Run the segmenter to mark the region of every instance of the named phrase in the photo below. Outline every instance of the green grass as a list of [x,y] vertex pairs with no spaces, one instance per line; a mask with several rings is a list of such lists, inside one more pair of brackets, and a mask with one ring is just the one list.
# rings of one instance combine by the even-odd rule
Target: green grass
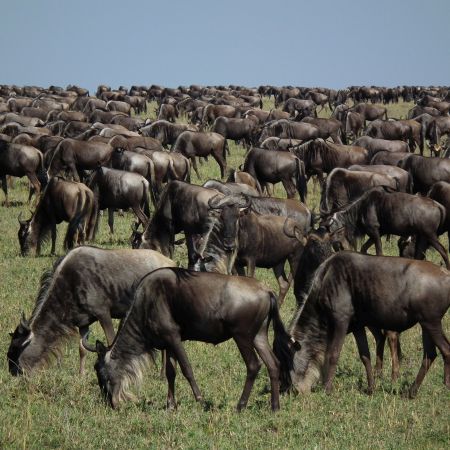
[[[21,210],[28,217],[27,184],[21,180],[11,191],[11,200],[20,204],[11,208],[0,207],[0,277],[0,356],[0,448],[74,448],[167,448],[188,449],[211,448],[331,448],[448,448],[450,441],[450,423],[449,419],[450,395],[443,385],[443,364],[440,355],[429,372],[415,400],[404,399],[401,392],[414,378],[421,362],[421,340],[418,326],[401,335],[404,357],[401,367],[401,379],[393,385],[390,380],[389,353],[386,349],[384,377],[378,381],[374,395],[368,396],[362,392],[366,383],[362,365],[359,361],[353,339],[347,338],[339,363],[334,392],[328,397],[320,387],[308,396],[282,396],[280,413],[270,413],[267,372],[263,367],[257,380],[246,411],[237,414],[234,409],[242,389],[245,375],[245,367],[233,341],[216,346],[194,343],[186,344],[196,378],[210,409],[204,412],[195,402],[185,379],[178,373],[176,387],[179,406],[176,412],[165,411],[166,382],[159,378],[159,368],[150,368],[138,393],[138,404],[127,403],[115,412],[103,404],[93,369],[95,356],[89,355],[86,376],[78,376],[78,347],[75,339],[62,346],[62,358],[29,379],[11,377],[7,371],[6,353],[9,343],[8,333],[16,327],[22,309],[29,315],[33,307],[41,273],[52,264],[54,258],[48,257],[49,247],[44,248],[44,256],[37,258],[20,258],[17,236],[17,215]],[[114,248],[128,246],[132,216],[127,212],[124,217],[116,217],[116,234],[110,238],[105,216],[102,221],[96,245]],[[200,166],[201,181],[193,173],[193,183],[219,177],[218,165],[210,158],[208,163]],[[295,301],[291,290],[281,310],[287,324],[295,311]],[[237,167],[243,160],[245,151],[231,143],[230,167]],[[257,270],[257,277],[276,289],[273,273],[266,270]],[[389,107],[391,116],[404,113],[411,105],[400,104]],[[62,254],[62,242],[66,225],[59,226],[57,253]],[[383,245],[387,254],[396,254],[395,239]],[[181,265],[186,262],[185,248],[179,248],[175,258]],[[309,197],[308,204],[317,205],[317,192]],[[440,264],[437,252],[429,252],[429,258]],[[99,328],[95,326],[93,330],[95,336],[105,340]],[[450,336],[450,321],[447,313],[445,329]],[[276,188],[277,195],[283,195],[282,189]],[[265,108],[272,105],[265,99]]]

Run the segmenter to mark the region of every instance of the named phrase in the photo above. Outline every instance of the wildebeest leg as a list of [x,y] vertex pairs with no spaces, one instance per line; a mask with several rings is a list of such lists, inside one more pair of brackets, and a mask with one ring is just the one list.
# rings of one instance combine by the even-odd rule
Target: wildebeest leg
[[[41,186],[39,181],[34,173],[30,173],[26,175],[29,179],[34,188],[35,192],[35,203],[34,201],[35,206],[38,204],[40,195],[40,186]],[[30,202],[31,198],[31,196],[29,199]]]
[[167,409],[176,409],[175,390],[176,366],[176,361],[172,352],[168,350],[166,351],[165,368],[165,373],[168,385],[168,390],[166,404]]
[[423,353],[423,361],[416,378],[409,390],[409,394],[410,398],[415,398],[418,390],[426,374],[437,355],[436,352],[435,344],[428,331],[421,323],[422,331]]
[[108,224],[110,229],[110,233],[113,234],[114,234],[114,208],[108,208]]
[[371,238],[369,238],[361,247],[360,253],[361,252],[363,254],[367,254],[367,250],[374,244],[374,240]]
[[276,278],[279,285],[279,290],[278,303],[280,307],[283,304],[285,297],[289,289],[290,285],[284,269],[285,262],[283,260],[283,262],[273,267],[273,270]]
[[254,347],[252,342],[250,342],[247,336],[243,337],[244,336],[233,336],[236,343],[247,368],[247,374],[242,394],[237,405],[237,410],[240,411],[246,407],[254,382],[261,366],[261,364],[255,352]]
[[149,218],[147,217],[141,208],[142,207],[136,206],[132,206],[132,209],[138,219],[140,223],[142,223],[144,229],[145,229],[148,223]]
[[192,163],[192,167],[193,167],[196,174],[198,178],[199,179],[200,179],[200,175],[198,169],[196,160],[195,156],[194,156],[190,158]]
[[272,351],[269,344],[267,334],[267,327],[265,324],[254,339],[254,347],[267,368],[271,384],[271,402],[272,410],[276,411],[280,409],[279,400],[279,367],[280,365],[276,357]]
[[433,239],[429,239],[429,241],[430,245],[436,249],[443,259],[447,269],[449,270],[450,268],[450,264],[447,253],[445,249],[442,244],[437,240],[439,239],[431,238]]
[[196,248],[195,248],[193,236],[191,234],[185,233],[186,239],[186,243],[188,255],[188,269],[193,270],[196,262]]
[[180,365],[181,370],[184,376],[188,381],[191,387],[193,394],[197,402],[202,402],[203,398],[196,382],[194,378],[193,371],[184,348],[180,340],[178,339],[172,339],[172,342],[170,342],[168,347],[173,353],[177,360]]
[[368,384],[368,393],[371,394],[373,393],[374,385],[374,380],[372,368],[370,355],[370,351],[368,345],[366,333],[364,327],[354,330],[353,333],[357,345],[360,358],[364,365],[366,371],[366,375]]
[[5,206],[9,206],[8,195],[8,188],[7,184],[6,175],[4,175],[1,177],[2,189],[4,191],[5,197]]
[[378,227],[374,227],[369,230],[367,230],[367,233],[369,237],[369,241],[371,238],[375,245],[376,251],[376,255],[379,256],[383,256],[382,245]]
[[[53,220],[52,222],[51,227],[51,242],[52,240],[51,249],[51,255],[53,255],[55,254],[56,244],[56,234],[57,236],[56,229],[56,224]],[[70,233],[70,224],[69,226],[68,233]],[[71,247],[68,246],[69,250]]]
[[381,376],[382,374],[384,358],[384,351],[386,336],[380,329],[372,327],[368,327],[375,339],[376,343],[376,355],[375,376]]
[[289,180],[282,180],[282,183],[286,191],[288,200],[289,199],[291,199],[295,197],[295,184],[291,183],[293,182]]
[[222,158],[220,154],[212,153],[213,158],[215,159],[219,166],[220,168],[221,176],[222,180],[225,176],[227,165],[226,161]]
[[391,377],[392,383],[398,380],[400,368],[399,361],[399,333],[392,331],[385,330],[385,333],[388,339],[389,346],[391,354],[392,368]]
[[347,332],[349,322],[335,319],[334,322],[334,327],[332,331],[332,335],[326,350],[324,373],[324,380],[325,390],[328,395],[332,390],[332,384],[336,370],[338,360]]
[[417,235],[416,238],[416,243],[414,255],[414,259],[422,260],[425,259],[425,253],[427,249],[428,245],[427,239],[419,235]]
[[330,136],[334,143],[341,145],[342,145],[342,141],[340,137],[339,136],[338,132],[336,132],[330,135]]
[[105,334],[107,339],[108,345],[112,345],[113,342],[115,337],[115,333],[112,321],[111,316],[110,316],[106,314],[104,316],[100,317],[99,318],[99,322]]
[[80,363],[79,372],[82,376],[85,372],[85,362],[88,352],[82,344],[82,338],[88,334],[89,330],[89,326],[79,327],[80,340],[79,343],[79,349]]

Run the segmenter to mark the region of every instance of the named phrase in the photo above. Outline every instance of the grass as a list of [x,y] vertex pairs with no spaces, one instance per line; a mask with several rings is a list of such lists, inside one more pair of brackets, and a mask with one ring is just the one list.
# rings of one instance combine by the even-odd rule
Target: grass
[[[28,217],[27,186],[21,179],[11,191],[11,199],[17,205],[9,208],[0,207],[0,274],[1,278],[0,299],[0,362],[0,448],[40,449],[45,448],[174,448],[178,449],[229,448],[381,448],[448,448],[450,441],[450,423],[449,419],[450,395],[443,385],[443,364],[440,355],[427,375],[416,400],[405,399],[400,392],[414,379],[421,361],[421,340],[418,326],[406,332],[401,337],[405,357],[401,366],[401,379],[393,385],[389,378],[390,367],[388,350],[383,378],[378,381],[375,393],[370,397],[364,394],[365,376],[352,337],[347,339],[339,362],[334,392],[328,397],[320,387],[309,396],[282,396],[280,413],[272,414],[269,407],[268,378],[265,368],[261,370],[250,399],[248,409],[238,415],[234,409],[242,389],[245,375],[245,367],[234,343],[230,341],[217,347],[199,343],[185,343],[199,385],[210,408],[205,412],[195,402],[185,379],[178,373],[176,387],[179,406],[176,412],[165,411],[166,382],[160,379],[158,368],[150,368],[138,393],[138,402],[125,404],[116,412],[103,405],[93,369],[94,355],[89,356],[86,376],[78,375],[78,352],[76,339],[62,345],[62,358],[30,378],[14,378],[9,375],[5,356],[9,343],[8,333],[16,327],[22,309],[29,315],[33,307],[42,271],[50,266],[55,258],[48,257],[49,247],[45,247],[44,256],[37,258],[23,258],[19,256],[17,215],[21,210]],[[127,212],[124,217],[116,217],[116,234],[110,238],[105,216],[102,221],[96,245],[111,248],[128,246],[132,216]],[[209,162],[200,166],[201,181],[193,173],[193,183],[219,177],[218,165],[210,158]],[[295,300],[290,290],[282,310],[283,319],[288,323],[294,312]],[[230,167],[236,167],[242,162],[245,151],[231,143]],[[257,277],[276,289],[273,273],[266,270],[257,270]],[[403,115],[411,105],[401,103],[389,107],[391,117]],[[387,254],[396,254],[395,239],[383,245]],[[186,262],[185,248],[179,248],[175,258],[181,265]],[[57,252],[62,253],[62,242],[66,225],[60,225]],[[93,335],[105,340],[98,326],[93,326]],[[439,255],[430,251],[429,258],[440,264]],[[309,205],[317,204],[317,192],[309,198]],[[447,313],[445,329],[450,336],[450,321]],[[276,195],[283,195],[282,189],[277,188]],[[265,99],[265,108],[272,105]]]

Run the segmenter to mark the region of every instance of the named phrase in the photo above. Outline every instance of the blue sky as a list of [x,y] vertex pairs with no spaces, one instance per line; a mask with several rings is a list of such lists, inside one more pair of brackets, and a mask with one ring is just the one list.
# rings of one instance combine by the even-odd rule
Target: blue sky
[[224,1],[188,0],[145,1],[25,0],[1,0],[0,35],[0,84],[32,84],[42,86],[76,84],[92,89],[102,82],[117,87],[122,84],[128,87],[132,84],[161,84],[167,86],[197,84],[239,84],[256,87],[260,84],[339,87],[367,84],[394,86],[399,84],[450,85],[450,0],[409,1],[381,0],[324,0],[320,1],[286,0],[228,0]]

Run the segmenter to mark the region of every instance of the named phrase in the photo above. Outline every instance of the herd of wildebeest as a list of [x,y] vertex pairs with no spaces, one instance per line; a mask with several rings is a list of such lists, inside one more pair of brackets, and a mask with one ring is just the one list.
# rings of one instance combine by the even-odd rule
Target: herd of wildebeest
[[[270,377],[272,410],[278,410],[280,391],[308,392],[321,377],[327,392],[331,391],[338,360],[346,334],[353,333],[367,376],[368,392],[373,392],[375,376],[381,372],[386,339],[391,351],[393,381],[399,376],[401,351],[399,334],[418,323],[422,328],[423,362],[408,394],[414,397],[439,349],[444,361],[444,385],[450,390],[450,344],[441,323],[450,305],[449,254],[438,238],[450,229],[450,160],[447,155],[450,126],[450,90],[446,87],[352,87],[342,90],[263,86],[256,89],[234,86],[164,88],[159,86],[134,86],[130,89],[99,86],[95,96],[78,86],[40,88],[2,85],[0,89],[0,175],[8,209],[8,190],[16,177],[28,176],[34,211],[29,219],[19,217],[18,236],[22,256],[39,256],[43,242],[51,235],[51,253],[55,253],[57,223],[68,222],[64,245],[69,252],[43,274],[31,318],[23,317],[13,333],[7,356],[11,375],[29,374],[47,362],[67,336],[80,332],[80,372],[84,373],[87,350],[98,353],[95,369],[102,394],[112,408],[131,397],[130,386],[141,379],[144,366],[161,350],[168,386],[167,407],[176,407],[174,386],[177,362],[197,401],[203,401],[182,342],[189,339],[217,344],[233,337],[248,370],[238,409],[245,408],[262,360]],[[94,240],[101,211],[108,209],[109,232],[114,233],[114,212],[133,210],[131,248],[111,250],[83,245]],[[278,313],[292,282],[298,308],[287,331]],[[221,180],[200,180],[198,165],[211,156],[220,167]],[[241,166],[227,169],[228,140],[242,145],[247,152]],[[256,268],[272,269],[279,286],[278,296],[254,277]],[[414,102],[407,118],[387,117],[387,103]],[[399,256],[383,257],[381,236],[398,236]],[[172,259],[176,245],[187,245],[188,268],[179,268]],[[108,343],[89,343],[89,326],[98,320]],[[319,211],[308,208],[308,180],[310,189],[321,190]],[[376,340],[376,366],[372,368],[365,328],[371,331]],[[446,268],[424,260],[430,247],[438,252]],[[281,182],[288,198],[273,198],[273,185]],[[157,102],[157,120],[145,119],[150,102]],[[263,110],[263,99],[274,99],[274,109]],[[273,323],[274,343],[269,345],[268,328]],[[117,334],[112,319],[121,319]],[[373,244],[377,255],[366,255]]]

